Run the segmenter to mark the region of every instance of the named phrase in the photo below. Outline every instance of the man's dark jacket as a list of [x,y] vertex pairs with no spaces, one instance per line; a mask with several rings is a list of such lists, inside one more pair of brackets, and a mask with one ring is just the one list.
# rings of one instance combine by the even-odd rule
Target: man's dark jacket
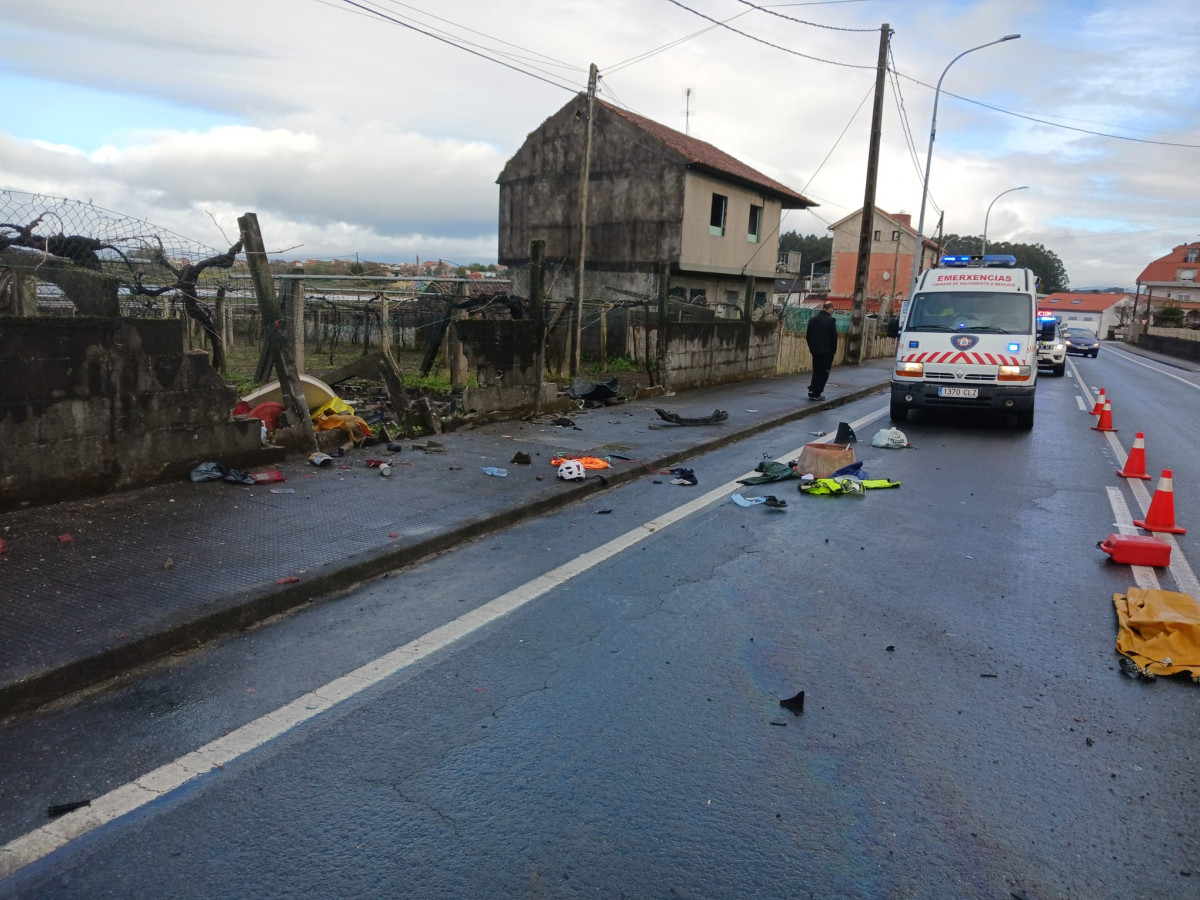
[[832,355],[836,353],[838,340],[836,320],[827,310],[821,310],[809,320],[806,332],[806,341],[810,352],[814,355]]

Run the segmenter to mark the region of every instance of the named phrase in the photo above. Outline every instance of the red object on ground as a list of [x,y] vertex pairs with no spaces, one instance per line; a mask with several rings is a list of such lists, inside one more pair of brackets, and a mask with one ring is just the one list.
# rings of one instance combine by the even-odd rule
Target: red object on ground
[[295,583],[300,581],[300,578],[297,576],[284,576],[286,577],[277,578],[275,581],[276,584],[280,584]]
[[1124,468],[1118,471],[1119,475],[1126,478],[1137,478],[1145,480],[1149,480],[1151,476],[1146,473],[1145,464],[1144,436],[1142,432],[1137,432]]
[[372,468],[381,466],[384,461],[382,460],[369,458],[364,461],[366,466]]
[[231,417],[248,416],[250,413],[249,403],[244,400],[240,400],[233,409],[231,413]]
[[1097,416],[1101,415],[1106,398],[1105,392],[1105,388],[1100,388],[1099,393],[1091,414]]
[[1179,534],[1185,534],[1187,529],[1175,527],[1172,470],[1163,470],[1145,519],[1141,520],[1134,520],[1134,525],[1149,531]]
[[1166,542],[1151,536],[1127,535],[1110,534],[1106,539],[1098,544],[1098,548],[1110,555],[1113,561],[1122,564],[1156,567],[1166,567],[1170,565],[1171,546]]
[[271,483],[282,482],[286,480],[282,473],[277,470],[268,470],[266,471],[251,473],[255,483]]
[[249,411],[249,417],[261,419],[264,423],[268,432],[274,432],[278,427],[278,423],[280,415],[285,408],[283,403],[273,401],[260,404]]
[[74,543],[74,539],[72,535],[68,533],[65,533],[58,536],[57,539],[60,543]]
[[0,555],[4,554],[4,553],[8,552],[8,546],[6,542],[2,539],[0,539]]
[[1106,399],[1101,413],[1099,422],[1097,426],[1093,426],[1091,429],[1103,432],[1115,432],[1119,429],[1112,427],[1112,414],[1111,401]]

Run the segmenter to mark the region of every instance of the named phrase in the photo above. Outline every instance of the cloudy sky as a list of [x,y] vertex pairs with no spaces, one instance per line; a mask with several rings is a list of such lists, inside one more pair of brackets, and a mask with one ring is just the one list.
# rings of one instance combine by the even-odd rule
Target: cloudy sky
[[257,211],[267,245],[289,258],[444,259],[458,263],[496,260],[497,174],[529,133],[586,85],[588,63],[600,67],[600,97],[714,144],[821,203],[817,210],[789,213],[782,229],[816,234],[862,205],[879,28],[889,23],[894,72],[886,98],[877,206],[918,217],[936,83],[958,53],[1015,32],[1022,37],[969,53],[947,70],[939,101],[925,232],[931,233],[943,209],[946,232],[981,233],[989,203],[988,239],[1043,243],[1064,260],[1073,288],[1131,285],[1146,263],[1200,236],[1200,22],[1194,0],[837,0],[752,6],[743,0],[218,0],[189,5],[172,0],[0,0],[0,187],[86,200],[224,250],[241,212]]

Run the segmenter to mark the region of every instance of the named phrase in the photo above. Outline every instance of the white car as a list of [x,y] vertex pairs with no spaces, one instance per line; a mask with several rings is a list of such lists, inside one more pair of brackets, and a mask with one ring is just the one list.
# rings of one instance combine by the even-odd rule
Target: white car
[[1037,347],[1038,368],[1046,367],[1050,368],[1055,376],[1061,376],[1065,375],[1066,344],[1059,325],[1054,323],[1051,332],[1050,323],[1038,323],[1041,325]]

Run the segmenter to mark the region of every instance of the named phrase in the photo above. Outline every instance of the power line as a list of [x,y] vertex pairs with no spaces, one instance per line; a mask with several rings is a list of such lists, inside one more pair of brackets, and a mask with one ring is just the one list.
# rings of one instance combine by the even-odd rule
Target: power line
[[815,61],[848,68],[876,70],[877,66],[846,63],[822,58],[790,49],[744,32],[687,6],[679,0],[666,0],[670,3],[693,14],[724,28],[749,39],[789,54]]
[[535,57],[557,66],[575,71],[586,73],[587,69],[574,64],[562,61],[528,48],[510,42],[491,34],[474,29],[402,2],[398,0],[381,0],[391,5],[402,7],[429,18],[440,21],[466,32],[481,36],[532,55],[531,57],[509,56],[513,58],[531,60]]
[[718,23],[709,26],[691,34],[667,43],[646,52],[620,62],[601,70],[610,74],[637,63],[709,32],[725,23],[749,14],[750,10],[746,10]]
[[824,29],[846,32],[873,33],[879,29],[865,28],[853,28],[833,26],[821,24],[799,19],[776,12],[774,10],[749,2],[749,0],[738,0],[736,1],[751,8],[796,23]]
[[580,89],[576,86],[569,86],[542,76],[500,59],[494,57],[448,38],[422,28],[376,9],[372,9],[354,0],[341,0],[345,5],[354,7],[373,17],[404,27],[471,54],[550,85],[576,94]]
[[[1047,120],[1031,115],[992,105],[984,102],[943,90],[942,92],[959,100],[1018,118],[1053,127],[1085,134],[1130,142],[1154,145],[1195,149],[1200,149],[1200,144],[1160,141],[1142,138],[1138,138],[1081,128]],[[937,90],[933,86],[907,75],[897,72],[898,76],[905,78],[918,85],[933,90]]]
[[[891,63],[889,67],[890,82],[897,107],[910,160],[913,164],[917,176],[918,182],[923,184],[924,176],[914,138],[911,131],[911,125],[908,119],[895,69],[895,62],[890,42],[889,41],[888,52]],[[930,195],[929,202],[935,211],[941,214],[942,210]]]

